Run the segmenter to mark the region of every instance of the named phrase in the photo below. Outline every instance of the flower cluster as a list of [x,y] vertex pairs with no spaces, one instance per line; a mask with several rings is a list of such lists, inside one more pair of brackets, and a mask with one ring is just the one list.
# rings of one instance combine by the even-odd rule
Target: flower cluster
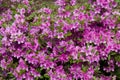
[[17,80],[41,80],[39,79],[46,80],[74,80],[72,79],[79,80],[111,80],[120,79],[119,73],[120,67],[120,12],[116,8],[118,7],[117,3],[113,0],[90,0],[86,2],[81,5],[75,0],[56,0],[53,6],[45,7],[38,9],[34,8],[35,3],[30,0],[11,0],[11,3],[15,3],[19,5],[12,4],[9,9],[4,12],[0,14],[0,67],[3,73],[0,73],[3,77],[3,79],[14,78]]

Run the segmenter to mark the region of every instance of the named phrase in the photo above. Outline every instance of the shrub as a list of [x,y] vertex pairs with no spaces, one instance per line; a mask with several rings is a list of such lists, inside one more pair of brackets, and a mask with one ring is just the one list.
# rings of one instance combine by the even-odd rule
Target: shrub
[[0,74],[2,79],[23,80],[21,79],[30,80],[100,80],[115,80],[120,79],[120,22],[120,13],[118,8],[119,0],[116,1],[112,0],[90,0],[80,4],[80,2],[76,0],[57,0],[53,3],[51,2],[52,5],[41,3],[39,5],[41,6],[36,6],[37,4],[34,0],[13,0],[9,1],[9,5],[5,3],[1,0],[1,5],[0,22],[0,69],[1,73]]

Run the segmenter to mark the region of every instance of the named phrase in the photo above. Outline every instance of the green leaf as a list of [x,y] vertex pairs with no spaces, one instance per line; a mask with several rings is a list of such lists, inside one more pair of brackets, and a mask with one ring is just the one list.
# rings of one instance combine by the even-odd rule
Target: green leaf
[[97,80],[97,79],[94,75],[93,80]]
[[7,27],[7,24],[5,23],[2,24],[3,27]]
[[71,6],[69,5],[65,7],[65,10],[71,10]]
[[116,61],[120,62],[120,55],[116,55],[115,58]]
[[5,3],[2,3],[1,6],[5,7],[9,6]]
[[18,64],[17,62],[14,63],[12,62],[6,67],[11,68],[9,67],[16,68]]
[[0,36],[0,40],[3,38],[1,34]]
[[66,21],[71,24],[72,20],[69,18],[65,18]]
[[32,22],[33,26],[39,26],[40,25],[40,21],[38,21],[33,24]]
[[26,72],[26,70],[23,70],[21,69],[19,74],[21,75],[22,74]]
[[35,18],[36,12],[33,12],[28,18],[27,16],[27,20],[29,20],[33,18],[34,16]]
[[85,72],[88,70],[88,66],[86,66],[82,65],[82,69],[84,73]]
[[108,60],[112,59],[111,58],[111,55],[108,55]]
[[26,52],[28,55],[31,51],[32,50],[27,50]]
[[120,0],[115,0],[116,2],[120,2]]
[[86,3],[85,6],[86,6],[86,10],[90,10],[90,4]]
[[7,74],[9,78],[13,78],[15,76],[10,72]]
[[114,73],[113,71],[113,75],[116,75],[117,78],[120,79],[120,68],[118,67],[116,67]]
[[112,51],[111,53],[110,51],[110,55],[116,55],[116,52]]
[[83,20],[79,22],[81,23],[79,24],[84,25],[85,21]]
[[43,69],[43,68],[40,67],[36,69],[40,74]]
[[70,61],[70,64],[74,63],[73,60],[73,59],[68,60]]
[[44,76],[45,78],[49,78],[48,74],[44,74]]
[[39,77],[35,77],[34,80],[39,80]]
[[79,51],[78,56],[79,59],[81,54],[81,53]]
[[65,34],[65,37],[71,36],[72,34],[73,33],[69,32]]
[[39,43],[41,48],[45,47],[47,45],[45,41],[46,40],[44,40],[40,37],[39,36],[38,43]]

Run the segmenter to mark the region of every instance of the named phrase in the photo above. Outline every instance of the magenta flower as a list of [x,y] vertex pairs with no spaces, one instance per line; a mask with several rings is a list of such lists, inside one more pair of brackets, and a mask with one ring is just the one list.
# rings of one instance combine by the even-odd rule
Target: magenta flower
[[54,3],[57,5],[61,6],[65,6],[66,4],[65,0],[58,0]]
[[76,3],[76,0],[71,0],[70,3],[73,7]]
[[33,80],[37,79],[48,80],[48,79],[53,80],[95,80],[107,80],[118,79],[120,63],[120,25],[119,23],[120,19],[119,15],[120,15],[118,8],[117,2],[114,0],[90,0],[88,5],[87,2],[80,4],[82,2],[78,0],[56,0],[54,4],[47,4],[43,6],[43,2],[39,4],[42,5],[42,8],[38,6],[37,2],[32,0],[11,0],[7,2],[12,4],[7,6],[5,1],[1,0],[0,1],[3,5],[0,7],[4,7],[4,2],[8,9],[2,10],[5,8],[0,8],[0,66],[0,74],[3,79],[9,79],[12,75],[17,80]]
[[19,64],[16,69],[19,74],[20,70],[24,70],[28,71],[28,67],[27,66],[22,58],[20,58],[19,63]]

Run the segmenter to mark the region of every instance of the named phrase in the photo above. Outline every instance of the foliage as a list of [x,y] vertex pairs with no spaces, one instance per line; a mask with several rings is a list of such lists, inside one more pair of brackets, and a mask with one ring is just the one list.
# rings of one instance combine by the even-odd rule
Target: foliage
[[43,0],[0,0],[0,58],[0,79],[7,80],[81,80],[120,80],[120,22],[120,14],[119,7],[120,1],[118,0],[61,0],[57,0],[53,2],[46,0],[43,3]]

